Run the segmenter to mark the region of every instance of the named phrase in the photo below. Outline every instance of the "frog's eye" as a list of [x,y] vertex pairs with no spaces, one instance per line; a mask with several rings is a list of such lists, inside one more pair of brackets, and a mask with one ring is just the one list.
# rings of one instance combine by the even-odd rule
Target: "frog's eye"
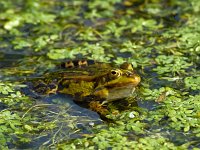
[[110,71],[110,76],[116,78],[122,75],[122,74],[121,70],[117,69],[113,70]]

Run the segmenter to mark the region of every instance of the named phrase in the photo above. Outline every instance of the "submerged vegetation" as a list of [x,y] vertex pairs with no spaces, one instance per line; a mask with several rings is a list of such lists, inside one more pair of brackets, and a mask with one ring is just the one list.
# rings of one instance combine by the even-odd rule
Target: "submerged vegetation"
[[[96,0],[91,1],[85,0],[80,1],[46,0],[0,0],[0,23],[0,68],[0,149],[19,148],[17,149],[34,148],[85,149],[132,149],[200,149],[200,144],[200,55],[200,2],[196,0],[111,0],[102,1]],[[142,78],[141,83],[137,90],[137,100],[138,106],[130,106],[124,111],[111,114],[107,117],[113,121],[103,122],[96,113],[76,105],[66,97],[53,96],[42,100],[29,95],[25,95],[26,91],[22,92],[25,86],[23,82],[25,78],[32,78],[41,76],[46,72],[51,72],[59,62],[69,59],[91,59],[101,62],[120,64],[125,61],[131,63]]]

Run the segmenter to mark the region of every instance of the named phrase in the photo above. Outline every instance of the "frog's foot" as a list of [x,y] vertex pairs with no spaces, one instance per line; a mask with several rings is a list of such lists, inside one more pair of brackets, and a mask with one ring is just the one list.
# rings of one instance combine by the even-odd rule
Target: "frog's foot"
[[101,115],[105,116],[105,115],[109,114],[109,112],[104,106],[103,108],[103,104],[98,101],[91,101],[89,104],[89,108],[94,111],[100,114]]
[[56,94],[58,90],[58,85],[54,83],[50,83],[48,86],[48,89],[46,93],[48,95],[52,94]]

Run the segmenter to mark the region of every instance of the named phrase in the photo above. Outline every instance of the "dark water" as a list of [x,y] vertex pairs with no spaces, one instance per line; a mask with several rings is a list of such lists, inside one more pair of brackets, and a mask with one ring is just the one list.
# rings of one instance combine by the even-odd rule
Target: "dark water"
[[16,62],[20,59],[24,57],[24,54],[10,53],[4,53],[0,52],[0,68],[4,68],[9,67],[16,65]]
[[[39,104],[54,104],[48,108],[48,112],[49,111],[59,114],[62,111],[61,115],[57,117],[57,124],[58,128],[54,129],[53,130],[48,132],[43,136],[40,137],[39,135],[34,137],[33,138],[32,142],[25,144],[22,143],[16,146],[20,149],[31,148],[37,149],[43,147],[51,147],[52,144],[64,141],[71,140],[84,137],[83,135],[92,134],[93,132],[93,126],[103,124],[103,122],[97,113],[85,108],[79,106],[73,102],[71,97],[61,94],[56,94],[45,98],[40,101]],[[51,119],[54,118],[52,113],[51,117],[47,115],[44,119],[48,119],[50,121],[55,121]],[[74,125],[75,128],[70,128],[69,125]],[[66,116],[62,114],[62,113],[66,113],[67,115]],[[65,107],[59,108],[61,107],[59,106],[67,106]],[[52,139],[54,136],[55,138],[54,140]],[[55,132],[57,134],[55,137]],[[62,109],[65,108],[65,110]]]

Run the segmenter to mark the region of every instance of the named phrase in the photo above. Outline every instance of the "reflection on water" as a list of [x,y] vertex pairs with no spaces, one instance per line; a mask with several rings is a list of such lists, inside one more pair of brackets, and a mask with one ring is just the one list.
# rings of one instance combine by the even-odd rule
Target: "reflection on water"
[[37,110],[39,111],[43,111],[41,116],[43,121],[54,122],[58,126],[47,132],[43,131],[44,132],[34,136],[32,142],[28,144],[20,144],[17,148],[25,149],[26,148],[34,148],[36,149],[42,146],[54,146],[52,145],[63,141],[68,141],[74,139],[83,137],[85,135],[92,134],[93,125],[94,126],[103,123],[98,114],[97,113],[81,107],[77,105],[72,101],[71,97],[61,94],[56,94],[37,101],[37,106],[40,107],[45,106],[44,108],[40,109]]
[[53,95],[44,99],[45,102],[49,103],[53,103],[59,105],[68,105],[70,110],[68,113],[73,116],[78,116],[87,117],[92,120],[93,119],[97,121],[99,121],[99,119],[100,119],[98,114],[97,113],[85,108],[81,107],[74,103],[71,97],[67,95],[61,94],[56,94],[54,95]]

